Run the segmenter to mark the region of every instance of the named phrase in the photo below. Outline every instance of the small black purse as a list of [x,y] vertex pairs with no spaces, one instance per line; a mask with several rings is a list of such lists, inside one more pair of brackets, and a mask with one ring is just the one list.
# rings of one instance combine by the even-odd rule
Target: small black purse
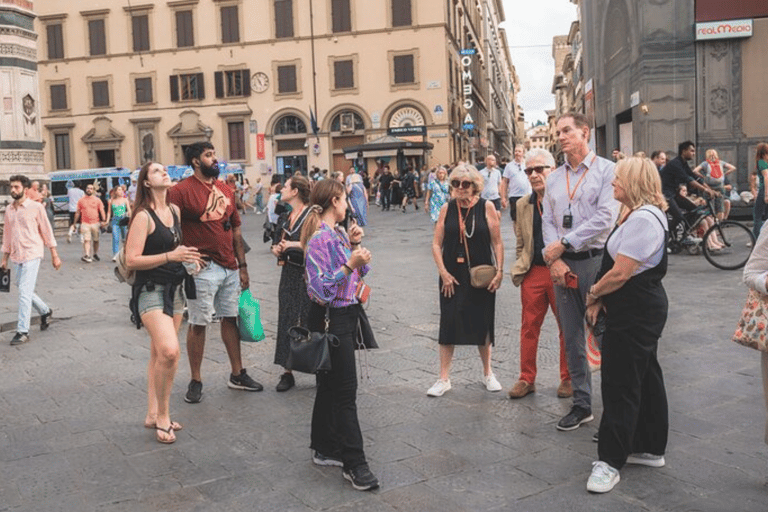
[[336,335],[329,332],[330,320],[330,308],[326,307],[324,332],[312,332],[301,326],[293,326],[287,331],[290,339],[290,349],[286,364],[286,369],[311,374],[331,371],[332,367],[331,362],[330,347],[338,347],[340,342]]

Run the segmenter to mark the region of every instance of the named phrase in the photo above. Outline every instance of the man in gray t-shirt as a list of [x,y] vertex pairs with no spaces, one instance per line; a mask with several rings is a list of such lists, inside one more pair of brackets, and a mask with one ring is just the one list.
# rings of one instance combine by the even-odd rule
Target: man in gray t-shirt
[[480,172],[484,181],[484,187],[480,197],[492,202],[495,206],[497,211],[501,211],[501,198],[499,190],[501,182],[501,173],[496,166],[496,159],[494,155],[487,155],[485,162],[486,166]]

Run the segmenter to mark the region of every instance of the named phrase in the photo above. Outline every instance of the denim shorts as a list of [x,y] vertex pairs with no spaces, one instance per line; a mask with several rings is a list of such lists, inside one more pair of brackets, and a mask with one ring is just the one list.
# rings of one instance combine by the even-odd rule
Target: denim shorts
[[204,326],[212,322],[214,314],[221,318],[236,318],[238,314],[239,299],[241,291],[239,271],[226,268],[212,261],[194,277],[196,288],[196,299],[188,301],[189,324],[193,325]]
[[[163,310],[163,296],[165,285],[155,285],[154,291],[148,291],[143,287],[138,299],[138,307],[139,315],[142,316],[147,312],[159,309]],[[174,295],[173,311],[174,315],[182,315],[185,302],[183,285],[179,285]]]

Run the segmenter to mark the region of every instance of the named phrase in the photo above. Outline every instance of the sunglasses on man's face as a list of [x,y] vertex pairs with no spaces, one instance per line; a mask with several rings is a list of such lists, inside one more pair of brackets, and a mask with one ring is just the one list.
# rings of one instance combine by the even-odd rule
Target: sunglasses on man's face
[[528,167],[524,169],[525,174],[530,176],[534,171],[539,174],[542,174],[545,169],[549,169],[552,167],[547,165],[546,165],[544,166],[540,166]]
[[469,189],[472,185],[473,183],[470,181],[466,181],[452,180],[450,185],[454,188],[460,188],[465,190]]

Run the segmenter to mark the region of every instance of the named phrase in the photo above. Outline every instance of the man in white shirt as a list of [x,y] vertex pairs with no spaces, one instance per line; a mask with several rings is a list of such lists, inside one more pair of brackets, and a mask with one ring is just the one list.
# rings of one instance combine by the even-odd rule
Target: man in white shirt
[[524,172],[524,150],[523,146],[519,145],[515,148],[514,155],[514,160],[508,163],[505,168],[502,179],[501,192],[502,209],[510,205],[510,215],[513,222],[516,220],[516,209],[515,205],[520,198],[532,193],[531,185],[528,178]]
[[545,248],[543,254],[554,285],[560,325],[564,334],[568,368],[572,380],[573,404],[571,411],[558,422],[557,429],[563,431],[575,430],[583,423],[594,420],[591,409],[591,374],[587,360],[585,330],[586,295],[593,284],[600,267],[604,245],[618,216],[619,204],[613,196],[614,163],[597,156],[588,146],[590,131],[588,119],[582,113],[567,113],[557,120],[557,137],[567,161],[547,177],[545,197],[542,203],[542,225]]
[[486,167],[479,171],[483,178],[484,182],[484,187],[481,193],[481,197],[493,203],[497,211],[501,211],[501,196],[499,191],[501,183],[501,173],[496,166],[496,159],[494,155],[487,155],[485,162]]
[[67,238],[68,243],[71,243],[72,236],[75,232],[75,215],[77,211],[77,205],[79,201],[85,194],[83,190],[79,188],[75,182],[67,182],[68,188],[67,194],[68,200],[69,226]]

